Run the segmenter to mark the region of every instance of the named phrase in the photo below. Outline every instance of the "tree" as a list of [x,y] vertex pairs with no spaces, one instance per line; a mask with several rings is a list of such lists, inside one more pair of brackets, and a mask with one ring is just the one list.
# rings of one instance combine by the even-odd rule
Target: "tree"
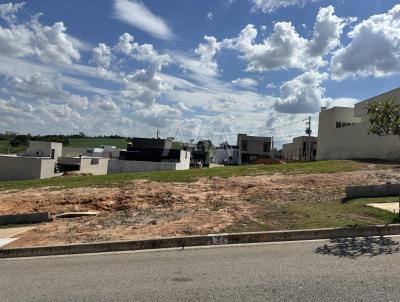
[[[375,134],[381,136],[393,135],[400,136],[400,105],[395,103],[395,98],[391,99],[388,99],[382,102],[370,102],[366,108],[368,113],[370,125],[369,134]],[[399,210],[398,214],[400,218],[400,195],[399,198]]]
[[26,147],[28,144],[28,137],[25,135],[17,135],[11,140],[10,141],[10,145],[14,148],[21,146],[22,146]]
[[395,103],[395,98],[391,99],[388,99],[382,102],[370,102],[366,108],[369,118],[370,125],[369,130],[369,134],[375,134],[379,136],[383,136],[392,135],[400,136],[400,105]]

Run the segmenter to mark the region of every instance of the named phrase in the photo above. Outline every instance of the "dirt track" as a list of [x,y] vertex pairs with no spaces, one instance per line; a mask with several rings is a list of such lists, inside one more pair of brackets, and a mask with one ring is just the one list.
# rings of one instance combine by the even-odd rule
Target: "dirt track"
[[14,243],[15,246],[97,241],[102,240],[136,239],[154,237],[209,233],[218,232],[240,221],[249,221],[256,220],[259,213],[277,204],[300,201],[327,201],[338,200],[344,197],[345,186],[350,184],[367,183],[371,184],[399,180],[399,172],[391,170],[368,170],[353,172],[343,172],[327,174],[281,174],[233,177],[227,179],[219,178],[202,178],[192,183],[162,183],[140,180],[121,187],[109,188],[77,188],[54,191],[49,189],[30,189],[16,192],[8,191],[0,192],[0,213],[7,213],[41,211],[49,211],[54,214],[70,211],[86,211],[91,210],[100,211],[100,216],[75,219],[58,219],[51,223],[45,224],[27,234],[25,238]]

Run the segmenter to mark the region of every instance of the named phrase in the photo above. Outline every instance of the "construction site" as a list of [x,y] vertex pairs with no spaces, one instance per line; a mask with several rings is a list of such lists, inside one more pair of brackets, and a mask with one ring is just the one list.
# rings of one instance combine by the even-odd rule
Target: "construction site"
[[[111,183],[100,185],[67,188],[60,186],[48,186],[35,188],[1,189],[0,194],[0,212],[4,214],[38,212],[49,212],[54,217],[53,221],[36,225],[33,229],[18,236],[19,240],[14,241],[6,247],[31,246],[85,242],[137,239],[216,233],[231,231],[253,231],[319,227],[341,226],[366,223],[380,223],[385,219],[365,208],[348,209],[354,205],[340,204],[345,195],[345,188],[350,184],[377,184],[383,181],[396,182],[400,177],[393,165],[350,162],[342,161],[330,170],[333,162],[324,163],[322,173],[310,163],[290,173],[278,168],[277,172],[258,172],[253,175],[222,177],[196,177],[187,181],[171,182],[162,182],[146,179],[138,179],[117,184]],[[62,218],[57,218],[58,213],[89,212],[90,216]]]

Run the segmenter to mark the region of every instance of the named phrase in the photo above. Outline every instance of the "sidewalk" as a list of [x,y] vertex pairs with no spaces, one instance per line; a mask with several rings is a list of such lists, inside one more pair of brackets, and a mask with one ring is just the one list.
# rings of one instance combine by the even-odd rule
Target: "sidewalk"
[[33,229],[36,227],[12,227],[10,228],[0,228],[0,247],[4,246],[20,238],[18,238],[13,237]]

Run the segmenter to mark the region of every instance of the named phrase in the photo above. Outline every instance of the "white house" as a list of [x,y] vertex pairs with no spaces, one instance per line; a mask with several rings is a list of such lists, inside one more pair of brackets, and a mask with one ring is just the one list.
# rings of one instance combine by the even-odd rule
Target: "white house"
[[108,162],[108,158],[86,157],[62,157],[63,147],[61,143],[34,141],[30,141],[28,149],[23,153],[19,155],[0,154],[0,180],[13,180],[36,179],[41,179],[62,176],[65,171],[76,171],[79,173],[97,175],[107,174]]
[[382,159],[389,160],[400,159],[400,139],[396,136],[386,136],[368,135],[369,126],[370,126],[366,108],[367,104],[372,101],[383,101],[393,97],[398,102],[400,102],[400,88],[398,88],[355,104],[355,108],[339,107],[334,107],[330,109],[321,111],[319,115],[318,141],[317,160],[342,159]]
[[300,136],[293,139],[293,143],[283,144],[282,151],[283,159],[286,161],[300,161],[315,160],[317,153],[317,137]]

